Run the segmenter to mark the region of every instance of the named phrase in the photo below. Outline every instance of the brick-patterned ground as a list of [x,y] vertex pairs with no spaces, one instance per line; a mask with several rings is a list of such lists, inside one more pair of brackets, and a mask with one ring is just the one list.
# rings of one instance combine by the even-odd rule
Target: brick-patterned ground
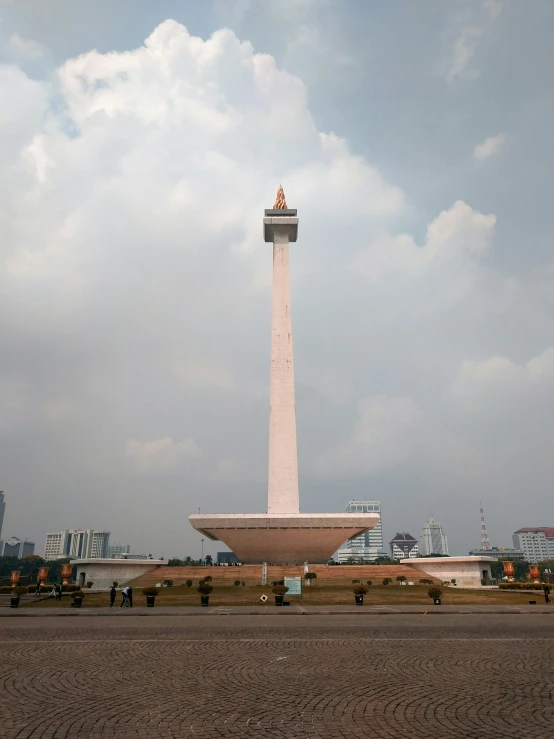
[[551,739],[554,734],[554,619],[548,615],[455,615],[427,616],[416,614],[374,617],[344,616],[150,617],[13,618],[0,623],[0,736],[4,739],[82,737],[132,737],[138,739],[164,737],[353,737],[444,739],[472,738],[477,739]]

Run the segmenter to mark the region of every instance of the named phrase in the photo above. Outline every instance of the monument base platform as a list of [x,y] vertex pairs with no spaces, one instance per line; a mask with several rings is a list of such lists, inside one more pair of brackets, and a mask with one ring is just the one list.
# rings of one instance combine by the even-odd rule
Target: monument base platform
[[313,564],[325,563],[344,542],[373,528],[379,521],[378,514],[363,513],[359,514],[312,514],[298,513],[294,514],[194,514],[189,517],[190,524],[201,534],[214,541],[221,541],[229,547],[243,564],[259,564],[264,562],[275,565],[300,564],[306,561]]

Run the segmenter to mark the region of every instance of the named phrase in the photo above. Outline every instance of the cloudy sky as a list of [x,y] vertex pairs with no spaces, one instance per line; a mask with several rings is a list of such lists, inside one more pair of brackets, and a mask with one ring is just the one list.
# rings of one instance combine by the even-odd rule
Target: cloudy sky
[[554,525],[554,262],[553,247],[554,6],[550,0],[202,0],[16,0],[0,0],[0,488],[7,492],[4,534],[32,538],[42,553],[45,532],[74,527],[108,529],[116,542],[160,556],[200,555],[199,537],[186,522],[191,512],[264,512],[266,503],[271,247],[262,241],[263,209],[272,205],[279,182],[300,218],[299,240],[291,249],[301,506],[304,511],[342,511],[351,497],[382,500],[385,539],[404,529],[417,537],[431,512],[445,526],[454,555],[479,543],[479,499],[484,502],[492,544],[510,546],[512,532],[522,525]]

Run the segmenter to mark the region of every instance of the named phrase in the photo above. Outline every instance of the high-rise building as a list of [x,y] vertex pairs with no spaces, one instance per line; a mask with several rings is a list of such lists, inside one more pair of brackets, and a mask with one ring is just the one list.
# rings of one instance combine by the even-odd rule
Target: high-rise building
[[520,549],[524,552],[526,561],[532,563],[536,563],[546,559],[554,559],[554,528],[550,527],[525,527],[515,531],[512,538],[515,549]]
[[12,537],[4,542],[0,550],[0,556],[15,557],[21,559],[26,556],[34,554],[35,543],[28,540],[23,541],[16,537]]
[[106,549],[106,557],[110,558],[114,558],[118,557],[123,554],[127,554],[130,553],[130,545],[109,545]]
[[107,555],[107,549],[109,540],[110,532],[97,531],[93,530],[64,530],[60,532],[50,533],[46,534],[45,553],[45,560],[53,560],[66,557],[82,559],[89,558],[105,558]]
[[448,550],[447,537],[441,525],[431,516],[423,528],[419,550],[421,556],[440,555],[448,556]]
[[4,518],[6,503],[5,505],[4,492],[0,490],[0,540],[1,538]]
[[418,541],[408,533],[402,532],[397,534],[389,543],[390,549],[390,555],[392,559],[396,559],[417,558],[419,552]]
[[349,540],[337,552],[336,556],[338,562],[345,562],[351,558],[361,561],[367,562],[376,560],[378,557],[387,556],[384,550],[381,515],[381,501],[350,500],[344,513],[373,513],[378,514],[379,518],[377,524],[370,530]]

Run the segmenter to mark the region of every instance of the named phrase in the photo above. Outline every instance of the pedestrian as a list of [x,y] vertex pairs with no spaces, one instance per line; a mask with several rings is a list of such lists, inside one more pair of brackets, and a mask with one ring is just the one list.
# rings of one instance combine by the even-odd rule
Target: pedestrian
[[40,594],[40,589],[41,585],[40,581],[38,581],[36,587],[34,595],[36,595]]
[[112,585],[112,587],[110,591],[110,607],[113,607],[116,597],[116,589],[114,585]]
[[120,605],[120,607],[128,607],[129,605],[127,597],[128,589],[129,588],[123,588],[122,593],[122,601]]
[[60,601],[61,601],[62,597],[63,588],[63,584],[61,582],[57,585],[56,590],[56,599]]
[[550,590],[549,585],[545,583],[543,587],[544,594],[545,600],[545,604],[550,604],[551,602],[549,595],[550,594]]
[[57,586],[53,585],[52,588],[51,592],[50,592],[48,597],[50,598],[51,597],[57,598],[56,587]]
[[129,607],[133,608],[133,597],[132,586],[128,586],[127,591],[127,597],[129,605]]

